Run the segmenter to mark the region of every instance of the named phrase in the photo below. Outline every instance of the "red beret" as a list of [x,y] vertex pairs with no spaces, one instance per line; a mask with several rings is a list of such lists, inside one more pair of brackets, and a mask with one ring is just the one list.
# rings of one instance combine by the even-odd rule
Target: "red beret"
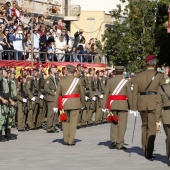
[[168,72],[168,76],[170,77],[170,69]]
[[150,55],[146,57],[145,62],[146,63],[151,60],[157,58],[153,55]]
[[104,72],[104,70],[99,70],[99,72]]
[[21,80],[21,76],[19,76],[18,79],[19,83]]
[[62,67],[62,70],[65,70],[66,68],[67,67]]
[[22,73],[25,69],[23,67],[21,70],[20,68],[20,73]]
[[97,75],[99,72],[99,70],[97,70],[96,73]]

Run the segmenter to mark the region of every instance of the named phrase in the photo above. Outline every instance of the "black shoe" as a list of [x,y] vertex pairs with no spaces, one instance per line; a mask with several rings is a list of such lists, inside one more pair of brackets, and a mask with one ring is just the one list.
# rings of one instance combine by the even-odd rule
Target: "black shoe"
[[19,129],[21,130],[18,130],[18,132],[25,132],[27,130],[23,129]]
[[151,160],[155,159],[157,158],[153,155],[149,156],[145,156],[146,159]]
[[117,144],[118,143],[114,142],[108,147],[111,149],[116,149]]
[[59,133],[59,131],[55,130],[56,131],[53,130],[49,130],[51,131],[47,131],[47,133]]
[[75,144],[68,144],[68,146],[75,146]]
[[2,136],[0,136],[0,142],[5,142],[6,141],[4,137]]
[[170,167],[170,161],[168,161],[167,165]]
[[30,128],[32,129],[28,129],[31,130],[37,130],[37,128]]
[[124,146],[120,147],[122,148],[116,148],[119,150],[124,150],[128,149]]
[[16,136],[11,134],[11,129],[5,129],[5,136],[6,140],[14,140],[18,138]]

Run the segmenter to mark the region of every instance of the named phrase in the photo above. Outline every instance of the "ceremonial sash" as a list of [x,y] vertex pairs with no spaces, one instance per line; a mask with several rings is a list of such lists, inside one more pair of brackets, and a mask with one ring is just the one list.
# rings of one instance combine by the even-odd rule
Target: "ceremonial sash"
[[108,97],[107,108],[110,110],[112,102],[115,100],[126,100],[127,98],[127,96],[123,95],[118,95],[120,91],[121,91],[124,86],[128,81],[127,79],[122,79],[113,92],[112,95],[111,95]]
[[78,78],[74,78],[72,83],[69,88],[65,94],[65,95],[59,97],[58,101],[59,107],[58,105],[59,110],[63,109],[63,107],[65,103],[68,99],[69,98],[78,98],[79,96],[79,94],[72,94],[72,93],[74,90],[79,80]]

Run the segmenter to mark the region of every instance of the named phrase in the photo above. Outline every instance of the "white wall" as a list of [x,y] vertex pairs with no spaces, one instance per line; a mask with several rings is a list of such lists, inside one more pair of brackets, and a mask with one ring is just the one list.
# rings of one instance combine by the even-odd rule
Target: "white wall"
[[122,3],[118,0],[71,0],[71,4],[74,5],[79,5],[81,6],[81,10],[92,11],[105,11],[105,13],[109,13],[109,11],[112,11],[110,10],[115,9],[117,4],[121,4]]

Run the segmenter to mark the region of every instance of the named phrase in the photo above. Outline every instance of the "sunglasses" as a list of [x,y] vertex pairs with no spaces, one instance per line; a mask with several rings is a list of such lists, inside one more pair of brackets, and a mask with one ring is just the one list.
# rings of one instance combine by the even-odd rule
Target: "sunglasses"
[[4,31],[8,31],[10,30],[6,30]]

